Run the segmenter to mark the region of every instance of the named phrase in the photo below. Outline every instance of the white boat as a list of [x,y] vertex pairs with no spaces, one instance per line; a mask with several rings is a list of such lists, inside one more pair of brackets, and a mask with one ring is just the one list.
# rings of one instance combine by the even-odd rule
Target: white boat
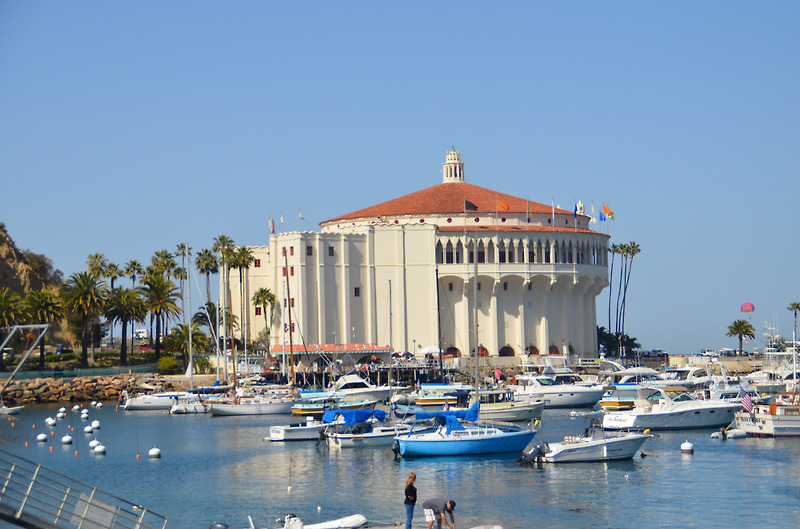
[[571,408],[594,407],[602,397],[605,390],[603,386],[597,385],[590,386],[573,384],[559,384],[552,377],[539,375],[524,374],[516,376],[516,383],[513,387],[519,397],[531,397],[543,401],[545,408]]
[[[734,420],[734,414],[741,405],[717,399],[709,400],[698,400],[682,390],[671,396],[665,388],[639,388],[639,396],[633,408],[629,410],[604,413],[602,427],[611,430],[678,429],[709,428],[729,425]],[[674,388],[680,391],[684,388]]]
[[794,392],[792,393],[782,393],[772,402],[768,404],[753,404],[751,410],[747,411],[748,406],[735,414],[735,420],[736,428],[744,431],[748,436],[763,437],[800,437],[800,393]]
[[325,430],[326,441],[329,447],[343,448],[391,446],[396,436],[406,434],[411,431],[411,425],[403,423],[383,424],[387,414],[381,410],[362,410],[330,410],[324,414],[322,420],[330,425]]
[[271,441],[298,441],[317,440],[321,438],[321,433],[329,424],[310,416],[304,422],[285,425],[270,426],[268,439]]
[[289,414],[293,405],[298,402],[296,398],[273,395],[254,395],[256,396],[238,398],[236,402],[226,403],[213,403],[208,405],[208,412],[213,416],[269,415],[272,414]]
[[[541,400],[518,400],[512,388],[493,388],[480,390],[480,404],[479,419],[490,421],[529,421],[541,419],[545,403]],[[469,405],[475,405],[475,391],[469,395]],[[466,406],[460,408],[451,406],[450,409],[459,410],[467,410]]]
[[404,390],[404,387],[394,388],[388,385],[377,386],[370,381],[361,377],[356,374],[348,374],[340,377],[336,380],[333,387],[333,391],[344,394],[343,400],[350,400],[354,399],[363,400],[374,400],[379,402],[389,400],[394,390]]
[[407,434],[397,436],[393,450],[402,457],[417,456],[442,456],[490,454],[522,451],[535,436],[538,421],[525,428],[509,423],[488,423],[484,421],[478,422],[479,404],[475,403],[469,410],[463,411],[450,410],[431,413],[416,413],[417,420],[433,420],[437,427],[433,429],[418,430],[416,424],[413,430]]
[[4,404],[0,405],[0,414],[11,415],[18,415],[24,410],[24,406],[12,406],[10,407]]
[[472,385],[457,383],[446,384],[442,383],[423,383],[417,390],[408,394],[397,394],[392,397],[392,403],[404,405],[413,405],[424,409],[430,411],[441,409],[445,404],[449,406],[458,406],[460,396],[469,394],[474,388]]
[[599,428],[590,428],[580,436],[565,436],[564,440],[560,442],[537,444],[524,453],[522,460],[526,462],[534,462],[540,459],[547,462],[554,463],[583,462],[597,462],[629,459],[633,457],[647,439],[654,436],[645,431],[644,433],[630,432],[611,434]]
[[183,397],[178,397],[169,411],[172,414],[188,414],[207,413],[207,407],[202,403],[197,395],[190,395]]
[[367,524],[367,518],[360,514],[356,514],[341,518],[324,522],[313,524],[304,524],[301,519],[297,517],[294,513],[291,513],[284,518],[282,529],[351,529],[363,526]]
[[188,397],[189,393],[185,391],[176,391],[141,394],[134,396],[130,396],[127,390],[124,389],[119,407],[127,411],[156,410],[162,410],[167,411],[171,409],[179,397],[184,398]]

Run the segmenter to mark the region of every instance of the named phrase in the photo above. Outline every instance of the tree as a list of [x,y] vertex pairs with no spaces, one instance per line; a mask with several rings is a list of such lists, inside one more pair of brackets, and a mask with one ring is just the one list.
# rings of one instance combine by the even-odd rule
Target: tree
[[[187,311],[187,308],[185,304],[186,298],[184,288],[184,281],[189,279],[189,274],[187,264],[188,259],[191,254],[191,247],[186,243],[178,243],[176,250],[176,256],[180,256],[181,260],[181,268],[174,273],[174,277],[179,280],[180,292],[181,293],[183,316],[184,314],[183,323],[186,324],[185,315]],[[190,284],[188,288],[192,288]]]
[[104,255],[100,253],[96,253],[90,255],[87,259],[88,272],[92,275],[98,278],[103,276],[105,268],[108,262]]
[[[24,309],[22,305],[20,296],[6,287],[0,287],[0,344],[4,340],[7,335],[5,328],[15,325],[20,321],[24,314]],[[0,350],[0,371],[5,371],[5,364],[2,350]]]
[[[43,289],[29,292],[24,300],[24,305],[30,321],[40,324],[50,324],[59,320],[64,315],[64,308],[60,299],[52,291]],[[39,368],[42,372],[45,368],[45,341],[43,338],[40,342]]]
[[231,266],[239,271],[240,305],[240,324],[241,339],[243,344],[247,344],[247,338],[249,318],[247,317],[249,313],[246,309],[246,302],[244,294],[244,271],[249,269],[254,260],[251,249],[245,247],[239,247],[233,254]]
[[[797,338],[797,321],[798,313],[800,310],[800,302],[793,302],[787,307],[789,311],[793,312],[794,318],[793,342],[796,342]],[[796,352],[796,343],[793,343],[792,347]]]
[[743,355],[743,341],[744,337],[751,338],[751,339],[755,337],[755,330],[750,322],[741,319],[739,320],[735,320],[732,324],[728,326],[728,330],[726,334],[729,337],[738,336],[739,344],[739,355]]
[[108,294],[108,290],[105,284],[99,277],[91,272],[74,273],[61,288],[60,293],[66,310],[81,317],[81,368],[88,368],[88,351],[90,320],[100,314],[101,314]]
[[[144,270],[141,264],[136,260],[131,260],[126,264],[124,272],[132,281],[132,288],[136,288],[136,281],[137,277],[143,276]],[[133,350],[134,344],[134,336],[133,329],[131,329],[131,350]]]
[[143,321],[147,312],[144,301],[139,291],[135,289],[128,289],[121,287],[110,294],[106,308],[106,317],[112,321],[120,321],[122,328],[121,344],[120,353],[120,365],[127,365],[128,361],[127,354],[127,346],[126,335],[130,321],[132,329],[133,321]]
[[[270,342],[269,338],[270,334],[270,323],[272,316],[272,308],[275,303],[275,295],[267,288],[259,288],[253,295],[252,301],[255,306],[260,306],[264,315],[266,334],[267,338],[266,342],[267,354],[269,354]],[[270,318],[267,317],[267,307],[270,311]]]
[[176,303],[180,296],[177,288],[172,281],[160,275],[153,275],[146,278],[144,285],[145,306],[155,320],[156,325],[155,358],[158,361],[162,347],[161,341],[162,323],[162,318],[165,327],[167,320],[171,317],[180,313],[180,309]]
[[205,349],[208,345],[208,338],[193,321],[191,324],[180,324],[175,327],[166,338],[166,347],[168,351],[181,352],[183,361],[184,368],[188,367],[187,355],[189,351],[189,334],[191,331],[191,342],[194,349]]
[[218,273],[218,265],[217,260],[212,251],[208,249],[203,249],[197,256],[195,263],[198,271],[206,276],[206,288],[207,294],[206,301],[211,303],[210,280],[210,275]]
[[[115,289],[115,280],[123,276],[123,271],[117,264],[112,262],[108,262],[105,267],[103,273],[104,277],[108,279],[110,283],[110,294],[113,294]],[[113,327],[113,322],[111,322],[110,326],[110,343],[113,349],[114,338]]]
[[624,246],[624,254],[627,259],[626,274],[624,282],[621,311],[621,322],[620,333],[625,334],[625,319],[627,294],[634,257],[641,252],[641,247],[634,241],[622,246]]
[[[220,305],[222,308],[222,314],[224,318],[230,310],[230,289],[229,280],[234,241],[229,237],[225,235],[220,235],[214,239],[213,251],[219,253],[219,266],[221,267],[223,290],[220,294]],[[226,339],[232,334],[232,325],[230,320],[223,318],[223,334]]]

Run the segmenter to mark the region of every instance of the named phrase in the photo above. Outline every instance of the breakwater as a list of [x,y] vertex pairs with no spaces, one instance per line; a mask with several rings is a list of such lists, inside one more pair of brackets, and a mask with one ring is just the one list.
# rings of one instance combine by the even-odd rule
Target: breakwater
[[153,381],[152,376],[147,377],[140,375],[114,375],[112,376],[92,376],[69,378],[40,378],[12,381],[2,393],[3,401],[7,404],[19,404],[65,402],[77,402],[117,400],[120,392],[126,390],[132,393],[142,391],[146,388],[154,387],[159,390],[168,391],[182,389],[179,384],[166,380]]

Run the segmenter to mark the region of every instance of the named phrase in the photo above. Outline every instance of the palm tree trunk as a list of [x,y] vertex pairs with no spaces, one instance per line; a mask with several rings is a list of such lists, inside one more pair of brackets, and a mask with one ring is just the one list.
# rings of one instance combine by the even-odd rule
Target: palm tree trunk
[[128,321],[123,318],[121,325],[121,334],[120,361],[120,365],[127,365],[127,350],[126,333],[128,325]]

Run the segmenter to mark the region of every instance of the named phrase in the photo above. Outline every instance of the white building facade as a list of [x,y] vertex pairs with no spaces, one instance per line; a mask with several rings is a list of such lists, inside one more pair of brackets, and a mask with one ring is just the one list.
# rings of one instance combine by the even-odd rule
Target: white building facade
[[[598,356],[595,299],[608,284],[608,235],[589,229],[591,217],[584,215],[580,205],[570,212],[469,184],[464,180],[464,165],[457,150],[446,154],[442,184],[320,223],[321,231],[271,234],[268,246],[250,246],[255,261],[244,273],[245,314],[242,318],[238,271],[230,273],[231,308],[252,339],[262,334],[268,321],[271,345],[293,344],[375,344],[417,354],[429,345],[438,346],[451,356],[465,356],[478,349],[482,355],[523,357],[529,354],[566,354],[573,358]],[[254,292],[261,287],[270,289],[277,299],[273,310],[265,316],[251,301]]]

